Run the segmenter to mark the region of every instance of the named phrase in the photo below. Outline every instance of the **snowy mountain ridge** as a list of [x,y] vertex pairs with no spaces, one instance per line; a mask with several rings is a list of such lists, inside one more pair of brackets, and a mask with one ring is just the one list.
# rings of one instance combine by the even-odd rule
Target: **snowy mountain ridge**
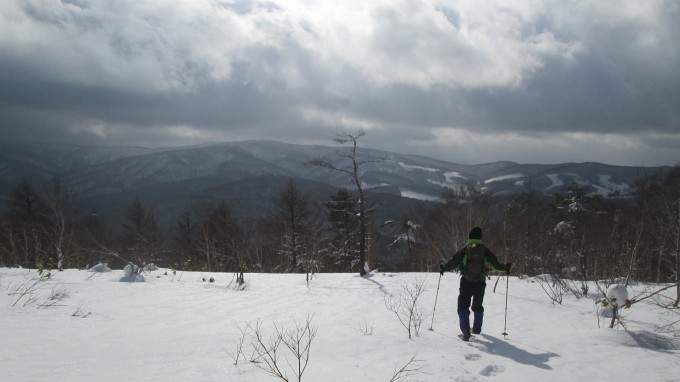
[[[311,145],[297,145],[271,141],[243,141],[186,147],[164,148],[15,145],[3,145],[0,155],[0,201],[7,202],[9,193],[20,177],[26,177],[38,187],[45,181],[56,176],[89,207],[100,209],[102,205],[119,208],[135,197],[152,201],[162,210],[201,200],[225,200],[245,213],[266,206],[285,181],[292,178],[302,190],[321,200],[325,200],[340,187],[353,188],[346,174],[306,165],[311,159],[326,158],[342,165],[339,161],[349,148]],[[492,195],[511,195],[529,190],[548,195],[561,192],[576,182],[584,187],[587,193],[609,197],[630,197],[635,180],[669,168],[663,167],[627,167],[593,163],[570,163],[553,165],[500,162],[472,165],[457,164],[426,157],[360,148],[359,159],[371,162],[362,167],[361,180],[377,195],[405,208],[418,201],[438,201],[446,187],[474,186]]]

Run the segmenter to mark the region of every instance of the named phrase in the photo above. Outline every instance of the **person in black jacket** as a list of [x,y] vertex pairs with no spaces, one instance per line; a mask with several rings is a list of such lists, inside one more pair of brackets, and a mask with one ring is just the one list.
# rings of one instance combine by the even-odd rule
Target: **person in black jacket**
[[[467,245],[455,253],[449,261],[440,265],[440,273],[443,277],[444,272],[460,268],[462,274],[459,292],[457,310],[463,340],[468,341],[472,333],[477,334],[481,333],[484,313],[483,302],[486,284],[487,271],[491,269],[509,273],[512,263],[501,264],[495,255],[482,243],[482,229],[476,226],[470,231]],[[474,321],[471,332],[470,323],[470,306],[474,313]]]

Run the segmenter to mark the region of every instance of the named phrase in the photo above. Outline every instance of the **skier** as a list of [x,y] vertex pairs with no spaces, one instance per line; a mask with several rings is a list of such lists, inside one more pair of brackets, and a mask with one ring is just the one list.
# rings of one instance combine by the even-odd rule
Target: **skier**
[[461,277],[457,309],[463,341],[469,341],[471,336],[470,321],[470,305],[474,314],[474,322],[472,328],[472,334],[481,334],[484,312],[483,301],[486,285],[487,272],[490,268],[496,271],[510,272],[513,263],[501,264],[495,255],[482,243],[482,229],[476,226],[470,231],[467,245],[455,253],[446,264],[440,264],[440,275],[444,275],[444,271],[450,271],[454,269],[460,269]]

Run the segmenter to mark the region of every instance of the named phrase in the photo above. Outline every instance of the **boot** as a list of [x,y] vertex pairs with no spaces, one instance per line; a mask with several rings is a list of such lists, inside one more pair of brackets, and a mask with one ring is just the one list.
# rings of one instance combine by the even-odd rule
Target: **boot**
[[480,334],[481,332],[483,321],[484,312],[474,312],[474,321],[472,331],[473,334]]

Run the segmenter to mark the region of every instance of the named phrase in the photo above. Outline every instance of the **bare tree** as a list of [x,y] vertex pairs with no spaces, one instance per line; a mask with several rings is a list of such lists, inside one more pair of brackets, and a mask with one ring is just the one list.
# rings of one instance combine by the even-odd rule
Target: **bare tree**
[[356,134],[342,133],[338,133],[335,139],[336,143],[351,145],[350,149],[340,155],[341,157],[349,161],[342,164],[337,164],[325,158],[314,159],[307,163],[312,166],[316,166],[343,173],[348,175],[357,192],[358,196],[359,240],[359,262],[360,268],[359,272],[362,276],[368,273],[370,269],[367,257],[368,223],[368,209],[366,201],[366,190],[360,176],[362,167],[369,163],[379,162],[383,159],[360,159],[358,151],[358,140],[366,134],[362,128]]
[[288,272],[299,272],[302,266],[307,267],[309,254],[312,252],[314,244],[313,242],[314,234],[319,230],[316,228],[321,226],[321,221],[319,211],[316,211],[310,200],[309,195],[300,191],[296,186],[292,179],[289,179],[279,192],[274,198],[274,218],[281,224],[283,236],[280,241],[282,245],[280,250],[289,260]]
[[115,236],[108,231],[105,221],[95,210],[83,215],[76,220],[75,226],[75,243],[71,246],[71,250],[69,254],[71,265],[81,268],[89,265],[93,265],[102,260],[102,253],[98,251],[102,245],[113,248],[117,246]]
[[10,207],[6,217],[7,222],[3,227],[3,238],[14,264],[26,267],[39,267],[47,258],[49,253],[46,227],[47,225],[46,209],[40,194],[36,192],[31,182],[26,178],[21,178],[12,190],[10,197]]
[[244,265],[243,260],[243,233],[237,220],[232,214],[230,209],[223,200],[216,206],[207,210],[202,223],[202,235],[203,239],[201,248],[205,255],[206,266],[206,270],[211,271],[223,271],[228,269],[240,272]]
[[666,173],[656,174],[636,182],[637,202],[641,211],[642,222],[649,231],[650,247],[654,248],[653,252],[658,258],[656,268],[656,281],[661,282],[671,280],[676,284],[676,297],[672,307],[678,308],[680,301],[680,164],[676,166]]
[[135,259],[143,265],[144,263],[157,261],[159,255],[162,249],[162,234],[160,226],[157,221],[155,214],[144,206],[139,198],[135,198],[128,207],[127,215],[122,223],[123,232],[124,252],[127,256]]
[[195,217],[191,210],[187,209],[181,213],[175,225],[175,232],[173,237],[173,241],[175,246],[175,267],[187,270],[193,270],[198,261],[198,252],[200,237],[199,227]]
[[65,245],[65,241],[71,236],[73,232],[68,232],[69,214],[74,202],[74,195],[66,188],[65,188],[59,179],[55,177],[50,180],[44,187],[46,198],[47,211],[50,222],[48,232],[58,257],[57,267],[61,272],[63,269],[63,265]]
[[[250,335],[254,356],[252,362],[260,369],[269,375],[287,382],[290,381],[285,368],[282,364],[281,359],[283,357],[297,381],[301,381],[309,363],[312,343],[317,333],[317,328],[311,324],[313,316],[308,316],[304,324],[295,323],[293,328],[281,330],[275,324],[273,333],[268,337],[264,334],[261,323],[257,322],[254,326],[249,324],[247,329]],[[288,349],[287,353],[281,351],[281,345]],[[237,345],[238,351],[242,351],[242,345]]]
[[409,361],[396,371],[396,367],[394,374],[390,380],[390,382],[405,381],[409,378],[421,374],[427,374],[423,370],[426,365],[422,365],[423,361],[415,358],[415,354]]
[[426,288],[424,280],[417,279],[412,283],[406,283],[402,285],[402,290],[400,294],[396,296],[385,294],[385,304],[388,310],[392,311],[396,315],[403,327],[407,330],[409,339],[412,339],[412,334],[418,335],[421,326],[424,319],[425,314],[422,308],[419,304],[419,298]]

